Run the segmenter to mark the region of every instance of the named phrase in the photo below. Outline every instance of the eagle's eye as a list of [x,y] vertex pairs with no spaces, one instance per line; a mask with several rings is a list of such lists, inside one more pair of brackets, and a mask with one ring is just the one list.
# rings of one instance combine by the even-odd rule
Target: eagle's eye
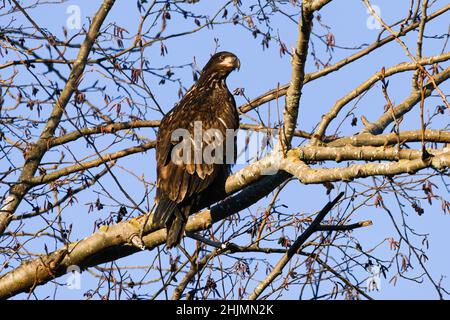
[[224,60],[225,58],[225,56],[220,56],[219,58],[220,60]]

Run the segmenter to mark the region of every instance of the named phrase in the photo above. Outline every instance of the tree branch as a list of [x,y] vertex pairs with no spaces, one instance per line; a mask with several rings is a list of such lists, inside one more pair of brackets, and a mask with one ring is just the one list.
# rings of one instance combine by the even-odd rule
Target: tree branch
[[15,211],[30,188],[32,186],[23,181],[32,179],[38,168],[42,158],[48,149],[49,140],[54,134],[60,122],[61,118],[68,103],[73,94],[77,89],[86,65],[87,59],[95,41],[98,36],[100,28],[111,8],[116,0],[105,0],[95,15],[85,39],[79,50],[76,60],[70,73],[69,79],[58,98],[48,119],[45,127],[41,133],[39,138],[31,147],[22,170],[21,175],[17,183],[11,187],[9,195],[5,200],[0,210],[0,234],[4,232],[11,220]]
[[278,263],[264,280],[260,282],[249,297],[248,300],[256,300],[262,293],[282,272],[284,268],[294,255],[298,252],[300,248],[312,234],[318,230],[317,228],[319,227],[321,222],[325,217],[342,197],[344,194],[342,191],[334,200],[326,204],[324,208],[318,213],[316,217],[310,225],[296,240],[291,246],[284,256],[280,259]]
[[[104,226],[97,232],[64,248],[22,265],[0,277],[0,299],[8,298],[22,292],[26,292],[55,278],[65,274],[69,266],[76,265],[83,269],[130,255],[141,250],[133,244],[133,239],[139,236],[140,232],[144,231],[142,241],[148,251],[166,242],[167,235],[166,230],[153,226],[147,216],[142,216],[110,226]],[[194,232],[209,229],[211,225],[228,217],[246,208],[267,195],[288,178],[289,174],[281,174],[267,177],[250,186],[234,197],[229,198],[207,210],[190,217],[186,226],[186,232]]]

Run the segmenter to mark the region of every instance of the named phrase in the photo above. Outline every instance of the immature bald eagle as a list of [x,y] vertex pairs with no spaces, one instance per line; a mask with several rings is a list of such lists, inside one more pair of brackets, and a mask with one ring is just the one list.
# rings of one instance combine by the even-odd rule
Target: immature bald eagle
[[[156,197],[157,205],[153,218],[153,223],[167,226],[167,247],[172,248],[180,242],[189,215],[225,197],[225,181],[230,172],[229,156],[229,152],[234,152],[231,163],[235,161],[236,153],[236,141],[233,137],[232,145],[235,151],[228,148],[230,142],[226,143],[227,131],[239,129],[239,118],[234,98],[226,86],[226,78],[235,69],[240,67],[240,61],[234,54],[227,52],[220,52],[213,55],[202,71],[198,80],[175,107],[165,115],[160,124],[157,140],[156,150],[157,170],[157,188]],[[222,147],[215,150],[223,150],[222,161],[211,161],[195,158],[198,150],[201,154],[213,143]],[[191,154],[180,148],[180,139],[174,138],[173,132],[180,132],[188,132],[191,139],[184,140],[193,148]],[[194,135],[194,128],[198,128],[201,123],[201,130],[204,134],[209,129],[216,129],[214,135],[218,132],[225,140],[213,139],[207,135],[199,140],[193,136],[198,133],[198,129]]]

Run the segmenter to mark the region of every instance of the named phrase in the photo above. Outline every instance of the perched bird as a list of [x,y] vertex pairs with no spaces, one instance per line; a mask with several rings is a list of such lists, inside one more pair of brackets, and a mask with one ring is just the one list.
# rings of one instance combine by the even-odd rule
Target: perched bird
[[[203,69],[198,80],[172,110],[163,117],[159,128],[156,147],[157,175],[156,208],[152,219],[153,224],[167,227],[167,247],[171,248],[178,245],[183,235],[189,215],[218,201],[225,197],[225,182],[230,172],[230,163],[226,161],[233,151],[231,163],[236,160],[236,140],[234,135],[230,150],[230,137],[226,143],[228,133],[239,128],[239,118],[234,97],[227,88],[226,79],[231,72],[240,67],[240,61],[235,55],[229,52],[220,52],[213,55]],[[210,161],[196,158],[196,155],[201,155],[212,146],[220,146],[211,153],[224,161]],[[212,131],[214,136],[223,136],[223,140],[206,135],[198,140],[195,129],[200,127],[203,133]],[[180,138],[174,137],[174,132],[180,132],[189,133],[190,138],[184,140],[182,145]],[[192,152],[188,152],[179,145],[192,147]]]

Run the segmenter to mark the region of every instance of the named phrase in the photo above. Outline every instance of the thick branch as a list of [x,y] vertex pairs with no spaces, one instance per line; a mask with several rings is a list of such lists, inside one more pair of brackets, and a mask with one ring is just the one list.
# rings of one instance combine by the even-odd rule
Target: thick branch
[[330,168],[312,169],[302,161],[294,157],[289,157],[283,160],[280,167],[287,172],[297,177],[303,184],[313,184],[337,181],[351,181],[356,178],[362,178],[379,175],[392,176],[405,173],[412,174],[427,168],[432,168],[440,170],[450,167],[450,153],[448,152],[424,160],[420,158],[413,160],[401,160],[397,162],[357,164],[342,168]]
[[[22,265],[6,274],[0,278],[0,299],[10,297],[22,292],[27,292],[32,289],[66,273],[67,268],[72,265],[76,265],[83,269],[130,255],[141,250],[133,245],[134,240],[143,231],[144,236],[142,240],[146,248],[150,250],[164,243],[167,235],[165,229],[160,230],[151,224],[151,220],[144,216],[136,218],[107,227],[103,227],[97,232],[86,238],[68,246],[68,250],[64,248]],[[222,220],[237,212],[251,205],[267,195],[288,178],[289,174],[280,174],[275,176],[267,177],[247,188],[234,197],[227,199],[211,208],[189,218],[186,228],[186,232],[195,232],[208,229],[212,224]]]
[[[417,69],[418,68],[416,63],[412,62],[413,63],[402,63],[384,70],[384,74],[380,71],[375,74],[336,102],[332,109],[323,117],[316,131],[319,140],[325,133],[327,128],[332,120],[336,118],[338,114],[344,106],[363,93],[368,90],[383,77],[386,77],[403,72]],[[450,52],[441,55],[424,58],[418,61],[422,65],[428,65],[449,60],[450,58]]]
[[[356,147],[369,146],[381,146],[396,145],[400,139],[400,143],[413,142],[422,142],[422,130],[417,130],[415,131],[405,131],[397,133],[392,133],[380,135],[375,135],[368,133],[363,133],[356,135],[339,139],[335,141],[328,143],[327,146],[332,147],[342,147],[347,145],[351,145]],[[444,143],[450,143],[450,132],[446,131],[432,130],[426,130],[423,136],[423,140],[427,142]]]
[[[405,99],[402,103],[398,104],[394,109],[394,117],[391,112],[387,112],[382,115],[376,122],[367,124],[366,129],[365,127],[364,132],[369,132],[373,134],[379,134],[383,132],[387,126],[407,113],[421,100],[421,90],[414,90],[409,97]],[[450,68],[446,68],[445,70],[434,76],[434,82],[429,82],[425,85],[424,92],[424,96],[425,98],[429,97],[434,90],[436,85],[438,85],[450,78]]]
[[291,81],[286,93],[286,100],[283,115],[284,119],[283,132],[283,145],[289,148],[296,128],[301,94],[305,76],[305,65],[308,52],[308,48],[312,25],[313,13],[310,7],[311,3],[310,1],[303,1],[300,19],[298,26],[298,32],[299,32],[296,46],[292,60],[292,74]]

